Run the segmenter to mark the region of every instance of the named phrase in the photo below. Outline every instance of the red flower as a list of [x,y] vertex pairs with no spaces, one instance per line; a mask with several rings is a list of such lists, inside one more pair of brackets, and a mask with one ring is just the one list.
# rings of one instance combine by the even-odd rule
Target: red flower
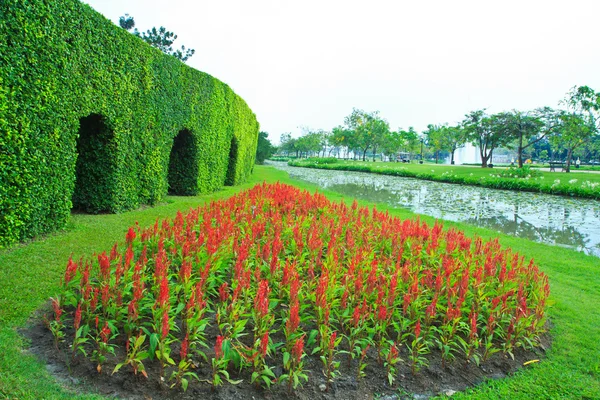
[[70,257],[68,261],[67,267],[65,272],[64,281],[65,287],[72,280],[75,275],[77,271],[78,266],[77,263],[73,262],[72,258]]
[[333,332],[330,337],[329,344],[329,350],[333,350],[335,346],[335,341],[337,336],[337,332]]
[[416,322],[415,329],[415,338],[418,338],[420,336],[421,330],[421,325],[420,320]]
[[290,315],[287,321],[286,322],[286,333],[289,335],[296,331],[299,325],[299,306],[297,302],[291,306],[290,309]]
[[254,306],[256,311],[261,318],[268,314],[269,308],[269,295],[270,291],[268,281],[264,280],[260,282],[259,287],[257,294],[255,298]]
[[292,349],[292,356],[296,364],[300,363],[302,358],[303,353],[304,341],[304,336],[300,337],[302,338],[297,339]]
[[355,328],[359,326],[358,325],[361,319],[361,308],[360,306],[356,306],[353,313],[353,324]]
[[380,305],[378,312],[378,316],[377,317],[380,322],[382,322],[386,320],[387,318],[387,309],[384,305]]
[[129,245],[136,237],[136,234],[132,227],[130,227],[126,235],[126,241]]
[[228,294],[228,284],[229,283],[225,282],[219,287],[219,296],[220,300],[222,303],[226,302],[229,295]]
[[215,357],[216,359],[220,359],[223,355],[222,345],[223,341],[223,336],[219,335],[218,337],[217,335],[215,346]]
[[157,300],[158,306],[162,308],[169,304],[169,291],[168,280],[165,274],[162,279],[160,284],[159,295]]
[[105,321],[105,325],[104,326],[100,332],[100,336],[103,343],[108,343],[109,336],[111,332],[111,330],[109,326],[107,321]]
[[187,332],[181,344],[180,354],[180,358],[181,360],[185,360],[187,356],[189,344],[189,337]]
[[470,318],[470,338],[473,339],[477,336],[477,313],[471,313]]
[[82,313],[81,307],[81,303],[78,303],[78,305],[75,312],[74,321],[74,326],[76,332],[79,329],[81,321],[81,311]]
[[260,346],[259,350],[262,357],[264,358],[266,356],[268,349],[269,337],[269,333],[267,330],[263,336],[260,341]]
[[62,310],[59,301],[56,299],[52,298],[51,301],[52,305],[55,315],[55,320],[60,323],[60,319],[63,311]]

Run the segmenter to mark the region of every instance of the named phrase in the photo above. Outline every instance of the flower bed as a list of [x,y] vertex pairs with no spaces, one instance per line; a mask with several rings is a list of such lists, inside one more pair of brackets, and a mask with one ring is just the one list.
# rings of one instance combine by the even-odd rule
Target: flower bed
[[227,381],[235,383],[245,376],[254,384],[267,387],[280,382],[292,390],[308,378],[303,362],[308,354],[319,356],[327,390],[339,373],[341,361],[348,363],[359,378],[364,376],[368,362],[384,370],[390,385],[396,380],[399,365],[409,365],[414,374],[426,365],[434,348],[444,364],[459,360],[480,364],[499,351],[511,355],[517,347],[534,347],[545,325],[545,306],[549,293],[548,278],[531,262],[494,241],[483,242],[481,238],[470,239],[454,229],[444,231],[440,224],[430,226],[418,220],[399,220],[373,209],[331,202],[324,197],[281,184],[263,184],[226,200],[214,202],[146,228],[130,227],[124,247],[86,259],[68,261],[61,294],[52,299],[55,314],[47,321],[59,347],[69,343],[72,359],[83,355],[91,360],[99,373],[119,373],[127,369],[148,378],[148,364],[156,365],[160,381],[186,389],[196,379],[217,387]]

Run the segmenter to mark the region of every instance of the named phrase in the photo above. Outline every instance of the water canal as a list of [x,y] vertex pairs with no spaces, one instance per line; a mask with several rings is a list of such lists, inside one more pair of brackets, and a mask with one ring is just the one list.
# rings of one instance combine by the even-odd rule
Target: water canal
[[571,198],[552,195],[491,189],[476,187],[357,172],[333,171],[306,168],[292,167],[280,162],[268,162],[273,166],[289,173],[290,177],[315,184],[322,188],[340,193],[349,197],[387,204],[391,206],[405,208],[417,213],[487,228],[534,241],[562,246],[600,257],[600,202],[595,200]]

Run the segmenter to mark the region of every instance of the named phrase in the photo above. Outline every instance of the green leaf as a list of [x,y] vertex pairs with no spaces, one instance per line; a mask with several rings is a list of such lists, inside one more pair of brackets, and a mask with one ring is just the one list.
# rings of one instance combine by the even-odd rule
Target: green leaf
[[154,354],[159,342],[159,338],[157,333],[152,333],[150,336],[150,346],[149,350],[150,354]]
[[136,339],[135,343],[135,347],[140,348],[144,342],[146,338],[146,336],[145,335],[141,335]]
[[286,352],[284,352],[283,357],[283,362],[284,366],[287,366],[289,364],[290,358],[290,353]]
[[113,374],[114,374],[120,370],[124,364],[125,363],[120,363],[116,365],[112,373]]

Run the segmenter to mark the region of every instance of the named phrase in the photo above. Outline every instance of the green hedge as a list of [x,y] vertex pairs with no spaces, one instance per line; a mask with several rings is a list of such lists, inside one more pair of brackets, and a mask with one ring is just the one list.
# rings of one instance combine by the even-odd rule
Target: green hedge
[[373,165],[338,163],[325,164],[307,160],[288,161],[289,166],[342,171],[364,172],[385,175],[414,178],[425,180],[483,187],[497,189],[533,192],[575,197],[587,198],[600,200],[600,191],[595,184],[587,187],[581,186],[576,186],[569,183],[552,182],[544,182],[536,180],[528,180],[517,178],[505,178],[497,176],[493,177],[461,176],[449,172],[438,175],[432,173],[412,171],[402,167],[396,168],[390,168],[385,166]]
[[[149,46],[133,35],[118,27],[86,5],[74,0],[2,0],[0,4],[0,246],[58,229],[65,225],[73,206],[88,212],[119,212],[158,202],[170,191],[177,194],[194,194],[214,191],[225,183],[238,184],[249,175],[253,166],[258,135],[258,124],[255,116],[245,102],[225,84],[207,74],[195,70]],[[173,146],[180,132],[187,132],[188,136],[179,141],[190,147]],[[230,152],[231,143],[236,143],[236,151]]]

